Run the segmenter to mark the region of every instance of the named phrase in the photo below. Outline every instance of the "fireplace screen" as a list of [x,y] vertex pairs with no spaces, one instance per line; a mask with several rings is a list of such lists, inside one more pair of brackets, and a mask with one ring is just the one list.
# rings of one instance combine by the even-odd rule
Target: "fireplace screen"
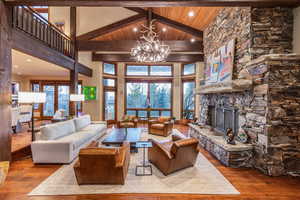
[[236,133],[238,132],[238,110],[232,107],[223,107],[209,106],[209,120],[208,125],[212,126],[214,128],[218,131],[225,133],[228,128],[231,128],[235,134]]

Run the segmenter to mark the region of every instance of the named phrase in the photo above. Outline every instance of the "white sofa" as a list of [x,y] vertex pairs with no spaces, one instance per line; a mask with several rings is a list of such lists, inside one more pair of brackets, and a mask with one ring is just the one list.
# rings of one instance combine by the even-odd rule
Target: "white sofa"
[[93,141],[98,139],[105,135],[107,127],[106,122],[92,122],[89,114],[81,117],[66,121],[47,125],[41,127],[41,131],[36,134],[36,140],[31,145],[32,155],[34,163],[69,163],[73,161],[78,155],[81,148],[85,147]]

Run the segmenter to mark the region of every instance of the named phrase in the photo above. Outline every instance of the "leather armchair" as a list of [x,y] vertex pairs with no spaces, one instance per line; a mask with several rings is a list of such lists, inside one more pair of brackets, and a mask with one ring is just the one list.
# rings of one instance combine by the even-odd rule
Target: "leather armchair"
[[172,141],[164,142],[161,143],[155,140],[151,140],[154,147],[148,149],[148,155],[149,161],[157,167],[164,175],[168,175],[172,173],[185,168],[194,166],[198,155],[198,140],[194,138],[177,139],[179,138],[174,136]]
[[171,122],[171,118],[163,117],[159,117],[161,118],[153,119],[149,120],[148,122],[148,126],[149,134],[157,135],[166,137],[172,133],[173,126],[173,122]]
[[137,128],[138,118],[134,116],[125,115],[122,120],[117,122],[117,127],[120,128]]
[[81,149],[79,155],[79,161],[74,165],[74,169],[77,181],[79,185],[88,184],[124,184],[128,171],[129,164],[130,160],[130,146],[129,142],[124,142],[122,147],[112,148],[102,148],[92,147]]

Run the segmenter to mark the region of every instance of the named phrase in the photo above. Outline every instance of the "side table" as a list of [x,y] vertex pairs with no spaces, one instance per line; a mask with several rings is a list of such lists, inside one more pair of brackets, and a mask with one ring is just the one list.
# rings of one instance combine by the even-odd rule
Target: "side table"
[[[143,148],[143,164],[141,165],[137,165],[135,171],[135,175],[138,176],[151,176],[152,174],[152,168],[151,164],[146,164],[146,148],[151,148],[152,146],[152,142],[146,141],[139,141],[141,142],[137,142],[135,146],[138,150],[138,148]],[[150,173],[146,173],[145,169],[148,168],[150,169]],[[138,170],[140,168],[142,168],[142,173],[139,173]]]

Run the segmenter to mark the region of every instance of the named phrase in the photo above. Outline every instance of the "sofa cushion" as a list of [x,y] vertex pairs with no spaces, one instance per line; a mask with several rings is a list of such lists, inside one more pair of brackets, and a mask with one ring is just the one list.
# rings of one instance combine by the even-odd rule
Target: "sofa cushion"
[[82,131],[91,132],[89,133],[98,134],[99,132],[103,132],[104,129],[106,129],[106,125],[104,124],[91,124],[81,130]]
[[77,131],[79,131],[84,128],[91,124],[91,119],[90,115],[84,115],[84,116],[74,119],[76,130]]
[[51,124],[41,127],[41,131],[40,138],[42,140],[55,140],[64,136],[69,135],[75,132],[75,128],[74,121],[72,120],[67,120],[67,121]]
[[57,141],[60,142],[67,142],[72,143],[73,147],[73,149],[77,149],[82,145],[87,142],[93,137],[95,136],[95,134],[87,131],[80,131],[75,133],[58,139]]

